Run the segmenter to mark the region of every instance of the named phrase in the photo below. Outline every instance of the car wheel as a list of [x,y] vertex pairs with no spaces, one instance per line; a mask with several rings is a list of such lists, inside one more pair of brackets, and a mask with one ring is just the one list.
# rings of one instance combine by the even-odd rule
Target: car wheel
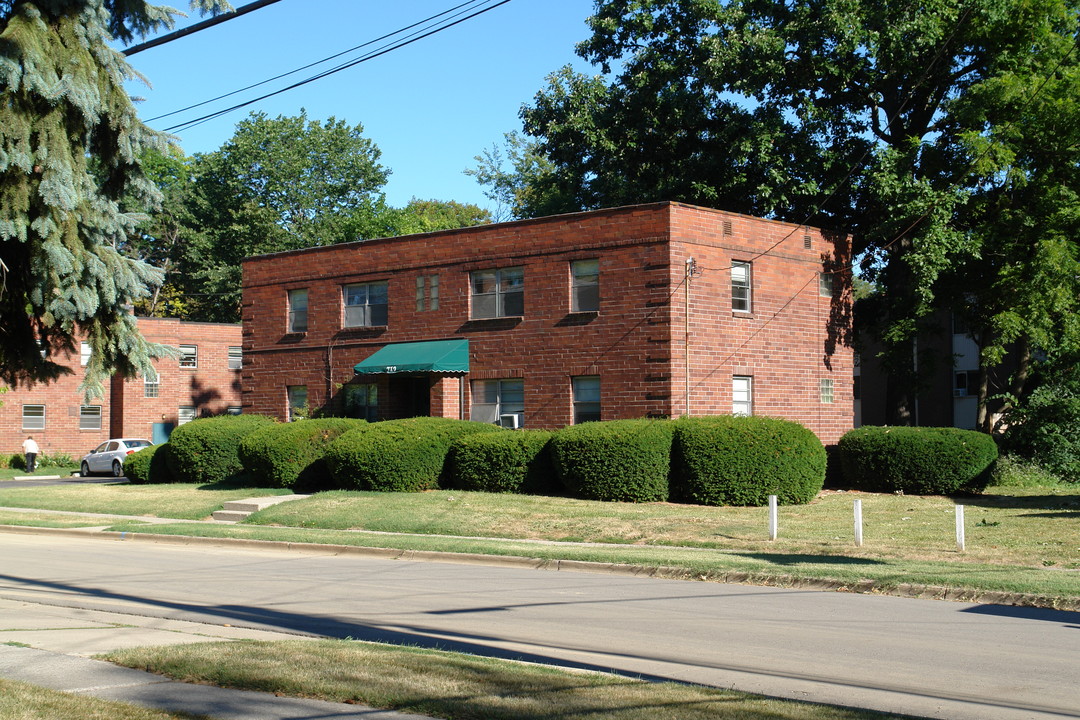
[[112,464],[113,477],[123,477],[123,468],[121,462],[118,460],[114,460]]
[[90,469],[88,464],[86,461],[82,461],[80,469],[80,477],[90,477]]

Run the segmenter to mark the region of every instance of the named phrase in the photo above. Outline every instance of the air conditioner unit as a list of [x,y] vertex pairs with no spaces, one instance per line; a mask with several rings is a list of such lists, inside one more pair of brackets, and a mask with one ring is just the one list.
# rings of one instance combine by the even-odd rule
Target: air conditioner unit
[[520,429],[519,416],[516,414],[501,414],[499,417],[499,425],[504,428],[509,429]]

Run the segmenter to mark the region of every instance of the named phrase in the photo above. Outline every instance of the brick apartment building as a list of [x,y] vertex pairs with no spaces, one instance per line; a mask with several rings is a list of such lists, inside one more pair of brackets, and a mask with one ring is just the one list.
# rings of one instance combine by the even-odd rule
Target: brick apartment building
[[9,454],[19,452],[26,435],[33,435],[44,453],[67,453],[77,458],[108,438],[121,437],[144,438],[162,442],[176,425],[201,415],[240,411],[241,329],[239,325],[187,322],[172,319],[137,318],[139,330],[148,341],[178,348],[179,358],[159,358],[154,364],[158,374],[156,381],[140,378],[125,380],[115,376],[106,386],[106,396],[86,402],[78,388],[83,378],[83,370],[89,359],[89,345],[82,343],[81,352],[66,359],[67,364],[74,372],[51,383],[14,389],[0,397],[0,449]]
[[243,266],[243,412],[281,416],[318,409],[372,419],[429,415],[489,421],[529,428],[554,428],[585,420],[748,413],[789,418],[805,424],[830,444],[852,427],[852,352],[848,342],[850,319],[849,242],[819,230],[675,203],[655,203],[249,257]]

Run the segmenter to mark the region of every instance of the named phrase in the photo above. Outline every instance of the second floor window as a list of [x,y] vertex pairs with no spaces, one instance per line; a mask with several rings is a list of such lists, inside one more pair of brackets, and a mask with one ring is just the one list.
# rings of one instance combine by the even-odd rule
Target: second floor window
[[599,263],[597,259],[576,261],[571,263],[572,283],[571,312],[594,312],[599,310]]
[[179,365],[181,368],[194,369],[198,368],[198,349],[196,345],[179,345],[180,352]]
[[524,312],[524,270],[521,266],[494,270],[474,271],[471,275],[471,291],[472,309],[471,318],[476,319],[523,316]]
[[230,346],[228,349],[227,364],[228,369],[242,369],[242,347],[236,346]]
[[100,430],[102,417],[101,406],[92,406],[84,405],[80,406],[79,427],[80,430]]
[[344,318],[343,316],[343,327],[364,327],[383,326],[387,325],[388,296],[387,295],[387,282],[376,282],[348,285],[343,286]]
[[751,312],[751,263],[734,261],[731,267],[731,278],[732,310],[738,312]]
[[439,274],[428,276],[417,276],[416,281],[416,311],[435,310],[439,310]]
[[288,320],[287,331],[290,333],[301,333],[307,331],[308,323],[308,289],[288,290]]
[[155,373],[154,375],[148,375],[144,377],[144,397],[149,398],[155,398],[159,397],[160,389],[160,376]]

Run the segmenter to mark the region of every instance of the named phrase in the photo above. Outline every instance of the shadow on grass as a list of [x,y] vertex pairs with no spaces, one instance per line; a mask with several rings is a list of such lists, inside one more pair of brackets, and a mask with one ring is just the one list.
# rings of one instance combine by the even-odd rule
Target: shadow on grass
[[221,490],[231,490],[249,488],[253,488],[266,489],[268,485],[264,482],[260,482],[259,479],[248,474],[240,474],[226,479],[210,483],[199,485],[197,489],[210,491]]
[[1025,509],[1036,510],[1065,511],[1067,516],[1073,516],[1080,511],[1080,486],[1076,493],[1063,495],[1033,495],[1029,496],[989,495],[979,495],[953,498],[956,503],[969,506],[1004,509]]
[[827,565],[886,565],[886,562],[870,558],[854,557],[838,555],[792,554],[749,552],[732,552],[731,554],[743,557],[756,559],[776,565],[785,566],[822,564]]

